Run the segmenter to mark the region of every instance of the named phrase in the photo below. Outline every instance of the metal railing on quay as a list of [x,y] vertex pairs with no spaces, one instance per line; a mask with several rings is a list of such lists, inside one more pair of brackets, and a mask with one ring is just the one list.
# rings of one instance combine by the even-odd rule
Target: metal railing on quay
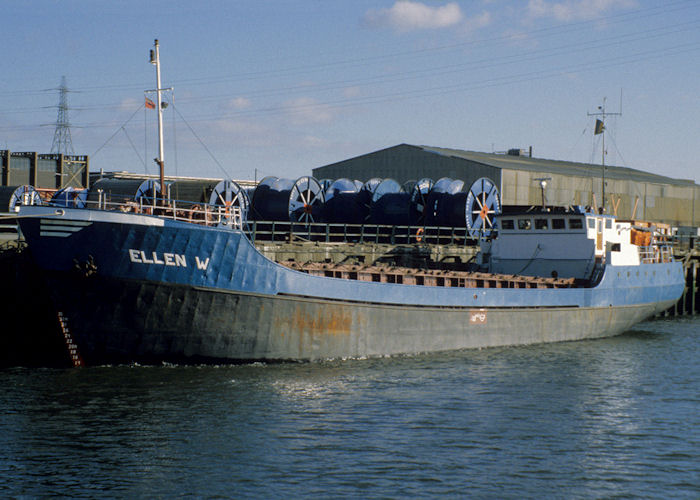
[[324,243],[365,243],[399,245],[404,244],[427,244],[471,246],[478,244],[479,238],[471,237],[466,228],[429,226],[403,226],[360,224],[326,223],[297,223],[281,221],[247,221],[247,232],[252,242],[301,242],[305,241]]
[[478,244],[480,238],[471,236],[466,228],[459,227],[359,224],[333,223],[307,223],[283,221],[245,221],[239,207],[229,207],[169,199],[142,198],[138,201],[110,201],[106,196],[102,196],[96,201],[86,201],[86,208],[165,217],[177,220],[211,226],[228,225],[245,231],[253,242],[287,242],[362,243],[387,244],[395,245],[406,244],[421,244],[471,246]]

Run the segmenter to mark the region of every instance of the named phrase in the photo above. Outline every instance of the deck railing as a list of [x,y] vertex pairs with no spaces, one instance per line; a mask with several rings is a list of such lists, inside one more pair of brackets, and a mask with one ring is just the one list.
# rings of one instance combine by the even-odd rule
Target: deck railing
[[639,247],[640,259],[641,263],[647,264],[654,263],[664,263],[673,261],[673,247],[668,244],[660,244],[658,245],[652,245]]
[[206,203],[194,203],[187,201],[169,199],[165,200],[156,199],[154,203],[144,203],[143,198],[138,202],[134,201],[118,202],[109,201],[105,198],[101,198],[96,201],[88,201],[85,208],[149,215],[154,215],[180,221],[195,223],[208,226],[229,225],[235,228],[242,229],[244,225],[240,207],[224,207],[220,205],[213,205]]

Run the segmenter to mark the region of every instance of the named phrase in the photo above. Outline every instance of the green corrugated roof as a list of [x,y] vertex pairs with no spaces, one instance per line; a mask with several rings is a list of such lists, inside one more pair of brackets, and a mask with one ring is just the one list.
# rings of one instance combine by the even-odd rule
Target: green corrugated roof
[[[584,177],[601,177],[601,164],[595,164],[571,162],[510,155],[506,154],[477,152],[428,146],[415,146],[427,152],[450,157],[461,158],[466,160],[504,169],[549,172],[561,175],[572,175]],[[611,166],[606,166],[606,178],[613,179],[621,179],[652,183],[676,185],[695,185],[691,180],[676,179],[625,167]]]

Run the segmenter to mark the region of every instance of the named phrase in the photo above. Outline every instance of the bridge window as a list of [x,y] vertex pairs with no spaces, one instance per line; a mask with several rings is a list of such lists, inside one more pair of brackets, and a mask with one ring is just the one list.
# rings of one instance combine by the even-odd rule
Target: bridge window
[[518,229],[521,230],[530,230],[531,228],[531,220],[529,219],[518,219]]
[[514,228],[514,221],[511,219],[505,219],[501,221],[501,228],[505,230],[513,230]]
[[540,230],[547,230],[548,228],[548,220],[546,219],[535,219],[535,229]]
[[582,229],[583,227],[583,223],[582,219],[569,219],[569,228],[572,229]]
[[552,229],[559,230],[565,229],[565,219],[560,219],[556,218],[558,219],[552,219]]

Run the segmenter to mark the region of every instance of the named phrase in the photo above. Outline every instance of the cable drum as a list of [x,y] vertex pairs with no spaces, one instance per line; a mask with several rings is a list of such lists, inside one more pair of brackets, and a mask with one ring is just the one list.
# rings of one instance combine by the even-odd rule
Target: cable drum
[[211,192],[218,181],[208,180],[183,180],[172,181],[168,186],[169,197],[175,203],[178,208],[190,208],[193,206],[208,202]]
[[98,208],[98,202],[102,200],[111,203],[119,204],[134,203],[135,195],[143,181],[136,179],[123,179],[103,178],[92,182],[88,192],[87,203],[90,208]]
[[318,181],[323,190],[325,197],[325,195],[332,184],[334,182],[330,179],[322,179]]
[[453,208],[455,202],[454,198],[456,194],[460,193],[464,185],[464,181],[443,177],[434,184],[427,197],[426,208],[424,213],[425,219],[425,224],[431,226],[464,227],[465,222],[463,219],[455,224],[452,216]]
[[304,176],[295,180],[266,177],[255,189],[252,202],[252,214],[255,220],[286,221],[307,223],[318,222],[322,220],[322,210],[324,202],[324,194],[321,185],[314,177]]
[[[274,176],[266,176],[257,185],[249,196],[251,203],[251,210],[248,217],[254,220],[266,220],[264,216],[267,212],[268,204],[265,200],[267,198],[272,186],[280,179]],[[266,219],[270,221],[274,219]]]
[[362,223],[367,222],[370,216],[370,210],[375,189],[376,189],[383,180],[380,178],[371,178],[362,184],[358,191],[358,204],[360,208],[360,212],[357,215],[357,219]]
[[135,179],[124,179],[104,178],[96,181],[92,184],[88,192],[87,201],[90,208],[98,208],[98,200],[109,203],[108,207],[114,208],[117,205],[122,205],[125,209],[134,204],[145,206],[156,206],[156,200],[162,198],[160,183],[156,180],[152,179],[145,180]]
[[208,202],[214,208],[219,207],[225,221],[230,223],[237,211],[240,215],[240,223],[243,224],[247,221],[250,205],[250,201],[247,192],[238,184],[234,181],[230,180],[223,180],[216,184],[212,189]]
[[324,193],[321,185],[314,177],[306,176],[296,180],[290,194],[289,205],[289,212],[290,220],[294,222],[313,223],[322,221],[322,210],[324,202]]
[[489,236],[493,231],[497,229],[497,216],[501,213],[501,208],[498,189],[492,180],[484,177],[477,180],[471,186],[466,200],[465,213],[468,232],[472,237],[485,236]]
[[383,179],[380,183],[375,186],[373,191],[370,204],[370,214],[369,219],[372,224],[387,225],[408,225],[410,205],[410,194],[403,192],[400,184],[392,179]]
[[323,217],[326,222],[333,223],[344,223],[351,224],[364,222],[364,207],[361,203],[359,193],[360,188],[355,181],[345,178],[341,178],[332,182],[329,187],[325,190],[325,200],[323,208]]
[[29,185],[21,185],[19,186],[4,186],[0,187],[0,212],[14,212],[18,210],[20,206],[35,205],[42,205],[42,200],[35,188]]
[[166,193],[163,192],[160,182],[153,179],[149,179],[142,182],[139,186],[134,197],[136,201],[138,201],[144,205],[157,205],[160,199],[167,198],[168,185],[166,182]]
[[412,218],[411,216],[410,225],[423,225],[425,222],[425,213],[428,201],[428,197],[434,185],[434,181],[429,178],[423,178],[414,183],[410,191],[411,195]]
[[87,188],[65,187],[54,193],[49,204],[56,206],[67,208],[85,208],[87,204],[88,190]]

